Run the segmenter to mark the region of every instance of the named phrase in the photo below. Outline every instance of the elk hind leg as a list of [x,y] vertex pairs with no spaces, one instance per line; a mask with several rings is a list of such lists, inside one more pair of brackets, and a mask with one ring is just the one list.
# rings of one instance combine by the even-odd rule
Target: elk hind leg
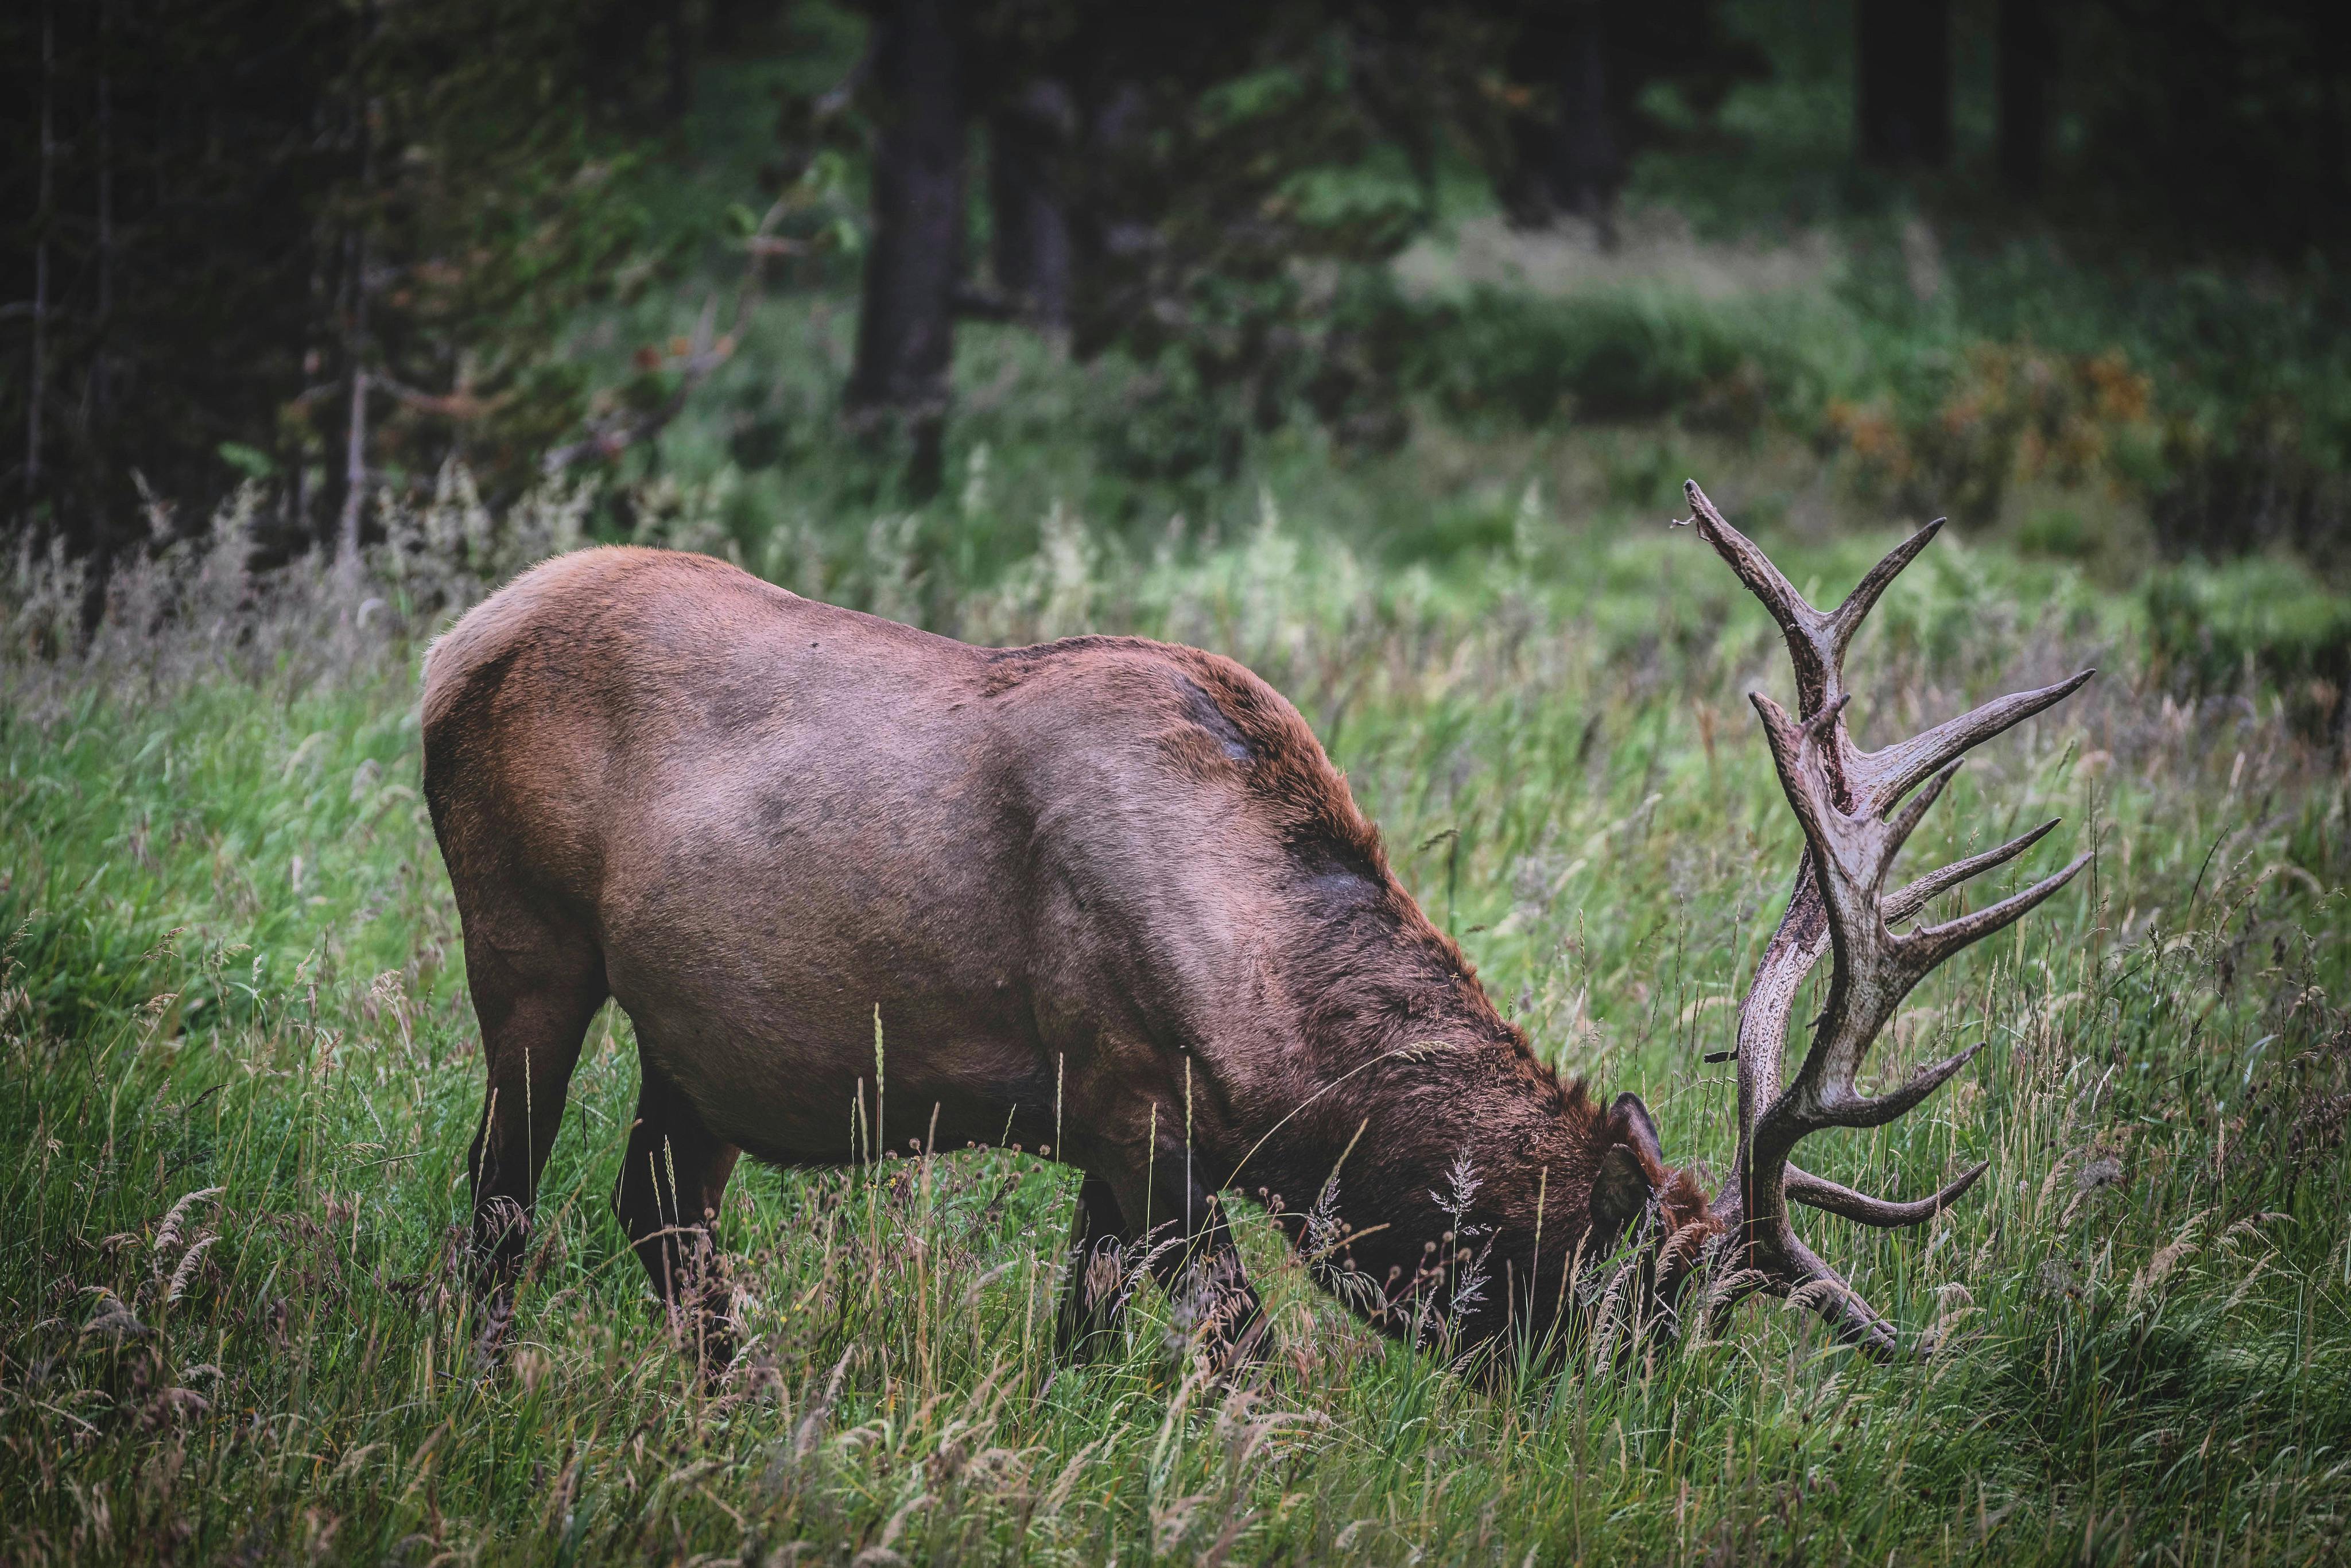
[[612,1206],[661,1301],[673,1330],[691,1344],[705,1372],[713,1375],[731,1360],[735,1346],[726,1318],[728,1292],[718,1265],[716,1226],[726,1185],[740,1155],[739,1148],[715,1136],[684,1094],[641,1054],[641,1094]]
[[469,925],[466,946],[469,987],[482,1032],[487,1083],[481,1120],[467,1158],[472,1185],[472,1255],[475,1289],[484,1309],[480,1340],[486,1352],[497,1349],[511,1324],[515,1286],[524,1260],[539,1182],[560,1125],[569,1082],[588,1027],[607,996],[601,955],[585,936],[540,925],[526,943],[497,946],[475,936],[480,922]]

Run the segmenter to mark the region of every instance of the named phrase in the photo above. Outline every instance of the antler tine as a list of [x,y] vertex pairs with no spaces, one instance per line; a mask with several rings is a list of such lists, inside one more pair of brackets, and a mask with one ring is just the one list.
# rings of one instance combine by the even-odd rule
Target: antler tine
[[1784,1124],[1788,1148],[1806,1133],[1825,1125],[1881,1125],[1913,1107],[1968,1062],[1980,1046],[1922,1070],[1904,1085],[1875,1099],[1860,1095],[1855,1083],[1868,1048],[1908,992],[1949,955],[2016,918],[2062,886],[2073,871],[1967,916],[1902,937],[1887,929],[1880,889],[1894,854],[1955,772],[1958,763],[1949,764],[1890,822],[1839,811],[1828,799],[1819,760],[1820,737],[1813,725],[1798,728],[1778,705],[1758,693],[1752,700],[1762,718],[1786,795],[1805,830],[1837,959],[1823,1019],[1790,1092],[1772,1103],[1763,1120]]
[[1969,946],[2018,920],[2065,886],[2088,864],[2093,856],[2086,852],[2054,874],[2017,894],[1984,908],[1896,939],[1905,948],[1914,948],[1917,956],[1912,960],[1922,975]]
[[[1740,1018],[1737,1059],[1740,1063],[1740,1124],[1742,1139],[1778,1090],[1782,1046],[1797,987],[1828,948],[1828,928],[1807,849],[1800,862],[1788,911],[1761,962]],[[1935,897],[2018,856],[2053,831],[2060,819],[2053,819],[2009,842],[1928,873],[1885,899],[1885,918],[1889,924],[1913,916]],[[1729,1208],[1738,1206],[1738,1177],[1735,1170],[1724,1194]],[[1792,1183],[1803,1175],[1790,1165]]]
[[1918,790],[1888,823],[1886,840],[1876,872],[1880,885],[1895,857],[1963,764],[1965,758],[1954,758],[1930,778],[1924,788]]
[[1783,1188],[1788,1199],[1877,1228],[1897,1228],[1921,1224],[1949,1207],[1989,1170],[1990,1161],[1980,1162],[1936,1193],[1918,1200],[1896,1201],[1878,1198],[1813,1175],[1790,1163],[1787,1166]]
[[2070,695],[2096,674],[2092,667],[2048,686],[1996,698],[1913,737],[1875,752],[1858,753],[1846,763],[1857,796],[1889,804],[1946,763]]
[[[1917,1106],[1978,1055],[1988,1042],[1980,1041],[1942,1060],[1920,1069],[1896,1089],[1868,1098],[1851,1092],[1847,1083],[1836,1086],[1844,1092],[1821,1107],[1814,1117],[1821,1124],[1860,1129],[1887,1124]],[[1860,1051],[1855,1051],[1854,1061],[1857,1068]]]
[[1758,547],[1727,520],[1694,480],[1685,480],[1685,494],[1699,532],[1722,556],[1783,627],[1828,619],[1813,607]]
[[1824,612],[1811,605],[1760,549],[1730,525],[1694,480],[1685,482],[1685,494],[1699,532],[1728,562],[1779,623],[1789,643],[1799,683],[1799,712],[1808,718],[1842,687],[1842,660],[1863,622],[1888,586],[1941,530],[1947,520],[1938,517],[1918,529],[1882,558],[1834,611]]
[[1890,583],[1941,530],[1948,519],[1938,517],[1913,533],[1875,565],[1829,618],[1834,635],[1834,653],[1840,662],[1865,617]]
[[1996,848],[1962,860],[1923,876],[1885,899],[1885,918],[1889,925],[1916,914],[1936,896],[2014,858],[2045,836],[2062,819],[2053,819]]
[[[1947,520],[1938,517],[1919,528],[1883,557],[1832,612],[1815,609],[1752,541],[1729,524],[1693,479],[1684,486],[1698,530],[1772,615],[1787,640],[1799,685],[1798,715],[1810,721],[1821,707],[1844,695],[1842,661],[1865,618],[1891,583],[1940,532]],[[1847,740],[1839,745],[1834,764],[1856,803],[1865,797],[1888,806],[1952,758],[2066,697],[2095,674],[2092,668],[2049,686],[1998,698],[1910,739],[1874,753],[1861,751]]]
[[1834,1269],[1785,1229],[1783,1210],[1782,1230],[1787,1234],[1781,1279],[1767,1288],[1794,1302],[1801,1301],[1823,1317],[1842,1340],[1881,1359],[1891,1359],[1900,1348],[1895,1329]]
[[[1821,736],[1810,723],[1800,724],[1769,695],[1757,692],[1749,694],[1750,703],[1763,721],[1767,742],[1790,804],[1805,831],[1817,879],[1824,861],[1834,865],[1839,861],[1825,842],[1845,813],[1836,812],[1826,796],[1826,780],[1818,777]],[[1813,718],[1834,715],[1834,710],[1824,709]]]
[[[1790,1093],[1782,1095],[1764,1114],[1765,1123],[1826,1113],[1860,1098],[1854,1087],[1866,1046],[1910,988],[1932,966],[1889,934],[1877,899],[1896,830],[1907,831],[1936,792],[1924,790],[1897,824],[1882,823],[1873,812],[1848,815],[1828,800],[1819,737],[1810,725],[1800,728],[1772,699],[1757,693],[1750,699],[1764,722],[1767,737],[1787,799],[1804,830],[1837,960],[1822,1023]],[[1790,1102],[1808,1102],[1800,1112]]]
[[1759,548],[1728,522],[1693,479],[1685,481],[1685,494],[1698,531],[1733,570],[1780,625],[1787,643],[1799,685],[1799,711],[1808,717],[1834,696],[1841,675],[1840,654],[1849,632],[1841,640],[1832,616],[1813,607]]

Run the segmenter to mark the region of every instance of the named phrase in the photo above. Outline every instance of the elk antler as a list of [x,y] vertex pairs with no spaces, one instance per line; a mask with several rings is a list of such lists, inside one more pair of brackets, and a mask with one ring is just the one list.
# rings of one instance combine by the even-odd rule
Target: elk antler
[[[1981,1043],[1919,1071],[1902,1085],[1872,1098],[1855,1086],[1867,1050],[1911,989],[1950,955],[2015,921],[2065,885],[2090,859],[2086,854],[2029,889],[1969,915],[1898,935],[1892,929],[1941,894],[2022,853],[2056,825],[2055,819],[2001,846],[1939,869],[1889,894],[1884,888],[1894,858],[1971,747],[2073,694],[2095,673],[2088,669],[2053,685],[2000,698],[1879,752],[1860,751],[1845,728],[1843,658],[1862,622],[1890,582],[1941,528],[1941,518],[1918,530],[1882,559],[1833,612],[1809,604],[1754,544],[1729,525],[1694,481],[1685,486],[1698,530],[1762,602],[1784,632],[1796,673],[1800,716],[1753,693],[1781,780],[1807,840],[1786,913],[1762,955],[1740,1014],[1737,1040],[1739,1135],[1737,1164],[1711,1207],[1761,1290],[1806,1300],[1850,1342],[1884,1355],[1896,1347],[1895,1332],[1841,1276],[1794,1237],[1786,1206],[1792,1200],[1881,1228],[1922,1223],[1963,1195],[1988,1167],[1980,1163],[1930,1197],[1906,1203],[1879,1199],[1803,1172],[1790,1158],[1798,1142],[1823,1128],[1882,1126],[1911,1109],[1972,1060]],[[1828,996],[1802,1062],[1783,1089],[1781,1067],[1796,991],[1826,949],[1834,954]]]

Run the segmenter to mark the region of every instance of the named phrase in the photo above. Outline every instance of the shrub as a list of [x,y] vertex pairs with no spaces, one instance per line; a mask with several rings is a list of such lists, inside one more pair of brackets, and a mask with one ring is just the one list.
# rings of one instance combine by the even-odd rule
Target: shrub
[[1948,513],[1963,523],[1981,525],[1994,521],[2014,483],[2047,479],[2067,486],[2116,482],[2145,471],[2153,444],[2152,381],[2116,350],[2084,357],[2053,353],[2025,344],[1978,343],[1958,356],[1916,361],[1895,394],[1862,403],[1835,401],[1825,411],[1822,434],[1854,455],[1860,486],[1916,511]]
[[1455,415],[1474,418],[1505,417],[1531,427],[1560,416],[1609,423],[1676,416],[1695,426],[1746,433],[1774,418],[1798,423],[1820,404],[1822,377],[1790,334],[1729,308],[1693,299],[1626,292],[1551,299],[1481,287],[1461,300],[1404,308],[1415,342],[1402,370],[1407,382]]
[[2149,627],[2150,664],[2170,684],[2199,695],[2237,690],[2260,683],[2274,685],[2299,729],[2343,743],[2351,715],[2351,602],[2327,591],[2301,567],[2273,558],[2247,558],[2217,569],[2189,564],[2151,577],[2144,591]]

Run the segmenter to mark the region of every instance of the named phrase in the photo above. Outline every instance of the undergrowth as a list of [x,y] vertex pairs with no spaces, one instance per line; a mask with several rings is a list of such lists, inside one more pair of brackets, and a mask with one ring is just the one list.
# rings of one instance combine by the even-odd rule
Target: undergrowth
[[[1993,1176],[1921,1232],[1874,1233],[1808,1213],[1806,1236],[1934,1356],[1881,1367],[1835,1347],[1808,1316],[1759,1301],[1716,1335],[1622,1364],[1524,1365],[1498,1390],[1375,1336],[1315,1291],[1258,1216],[1240,1227],[1276,1327],[1268,1375],[1237,1390],[1205,1382],[1169,1344],[1167,1304],[1148,1293],[1109,1362],[1057,1366],[1050,1337],[1073,1177],[1018,1151],[928,1151],[858,1170],[738,1174],[721,1234],[749,1348],[715,1389],[655,1322],[640,1270],[605,1208],[635,1087],[629,1021],[610,1010],[592,1027],[548,1176],[511,1359],[478,1365],[456,1254],[480,1066],[448,890],[419,800],[415,667],[425,637],[521,561],[576,540],[580,503],[559,496],[494,520],[454,474],[427,506],[384,511],[388,543],[361,577],[302,566],[257,582],[235,544],[187,543],[118,575],[94,632],[68,572],[27,560],[10,582],[0,674],[0,1556],[11,1562],[211,1560],[922,1562],[2340,1562],[2351,1509],[2351,1260],[2345,779],[2330,742],[2296,720],[2295,671],[2157,654],[2146,602],[2104,594],[2073,570],[1944,539],[1890,593],[1855,659],[1862,739],[1882,743],[1991,694],[2098,664],[2099,680],[1971,765],[1912,853],[1939,861],[2060,812],[2067,821],[2009,886],[2083,847],[2097,858],[2076,889],[1923,987],[1879,1053],[1883,1074],[1980,1037],[1994,1044],[1928,1107],[1885,1130],[1819,1140],[1822,1174],[1907,1197],[1984,1157]],[[850,555],[776,549],[750,561],[784,582],[990,641],[1129,628],[1233,653],[1297,701],[1385,832],[1402,876],[1551,1061],[1651,1102],[1672,1155],[1720,1162],[1729,1154],[1735,998],[1784,897],[1799,841],[1742,694],[1788,685],[1777,636],[1716,559],[1687,534],[1566,528],[1531,489],[1505,502],[1501,538],[1448,568],[1379,570],[1265,496],[1249,525],[1140,549],[1056,508],[1032,557],[985,590],[925,599],[910,534],[886,517]],[[1773,544],[1800,587],[1828,599],[1856,577],[1885,539]]]

